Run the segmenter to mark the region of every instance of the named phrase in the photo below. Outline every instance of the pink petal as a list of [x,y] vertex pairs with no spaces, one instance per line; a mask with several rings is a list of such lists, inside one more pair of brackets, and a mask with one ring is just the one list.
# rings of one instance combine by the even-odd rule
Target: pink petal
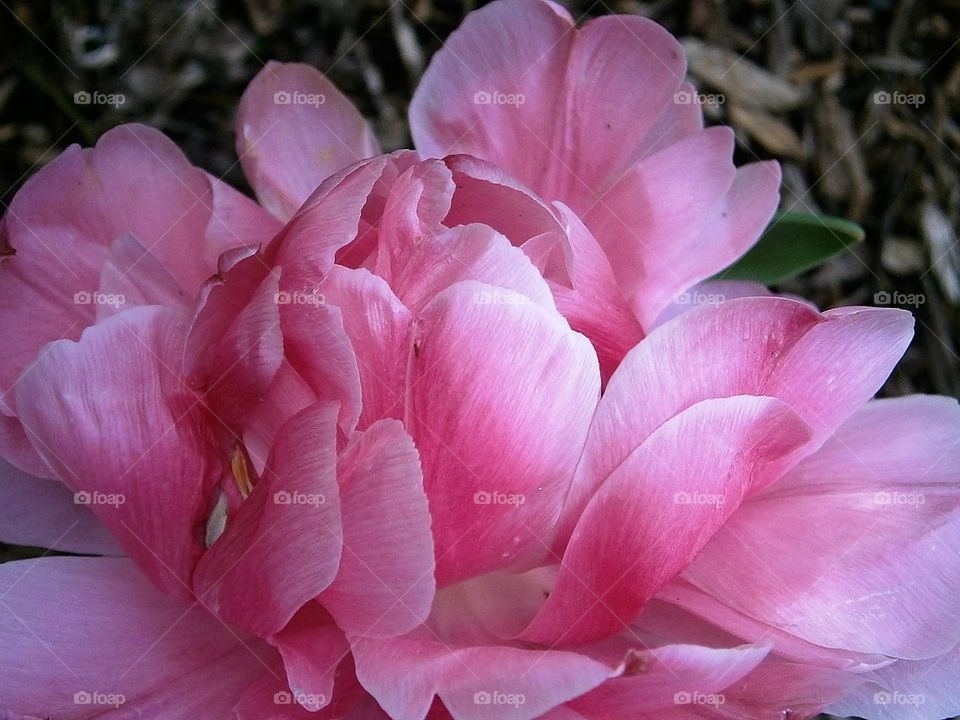
[[395,720],[418,720],[426,715],[436,694],[457,720],[477,720],[507,717],[518,720],[534,718],[598,685],[613,672],[608,666],[578,653],[493,646],[465,647],[449,646],[427,631],[420,631],[403,637],[386,640],[351,638],[358,678],[364,687]]
[[102,715],[192,720],[198,717],[231,720],[233,699],[266,670],[262,660],[271,653],[266,644],[240,635],[217,622],[204,611],[157,592],[127,559],[83,558],[44,558],[0,565],[0,629],[0,666],[0,709],[37,717],[53,717],[76,720]]
[[665,30],[649,20],[633,16],[595,19],[576,30],[569,15],[542,1],[514,0],[494,4],[471,14],[435,55],[411,104],[410,123],[416,146],[424,154],[437,157],[462,152],[495,162],[546,199],[560,199],[577,209],[577,200],[601,191],[628,166],[634,152],[672,98],[683,77],[685,65],[680,46]]
[[[94,148],[83,150],[73,145],[29,180],[13,199],[0,227],[0,246],[10,244],[17,254],[3,258],[0,290],[0,387],[11,388],[45,343],[62,338],[76,339],[94,319],[100,303],[95,296],[101,285],[101,269],[109,260],[111,244],[125,235],[132,235],[191,299],[205,279],[215,270],[218,255],[231,246],[257,243],[274,230],[273,221],[251,201],[192,166],[171,141],[154,129],[128,124],[106,132]],[[139,264],[131,269],[136,274],[154,272]],[[14,394],[5,390],[3,403],[10,407]]]
[[284,339],[281,332],[280,313],[278,305],[280,270],[276,269],[267,275],[251,296],[248,302],[231,320],[217,346],[203,348],[210,362],[204,388],[205,399],[218,420],[231,428],[243,427],[244,422],[268,390],[284,358]]
[[[744,504],[685,573],[686,579],[739,611],[818,645],[910,659],[926,659],[945,653],[960,640],[960,630],[954,621],[960,589],[960,513],[958,509],[960,409],[952,399],[916,396],[871,402],[856,414],[816,453],[764,493]],[[802,517],[802,522],[783,521]],[[813,524],[818,532],[806,531]]]
[[[514,564],[523,558],[546,553],[544,543],[555,523],[599,395],[599,375],[595,353],[585,338],[571,331],[559,315],[545,311],[520,294],[465,280],[444,291],[426,307],[420,318],[410,367],[405,423],[420,452],[437,549],[438,579],[442,584]],[[476,302],[480,294],[501,292],[504,300],[496,304]]]
[[815,432],[806,452],[812,452],[845,420],[878,390],[910,341],[913,319],[907,312],[855,307],[847,313],[818,313],[806,304],[775,297],[739,299],[693,309],[656,329],[628,355],[610,381],[591,428],[590,438],[561,522],[559,542],[568,536],[583,507],[602,482],[640,441],[676,413],[705,398],[749,394],[776,397],[790,405]]
[[667,421],[636,447],[604,481],[579,520],[563,560],[556,588],[521,638],[537,642],[577,644],[591,641],[619,630],[636,616],[646,601],[693,558],[751,490],[765,482],[780,462],[809,440],[809,429],[785,404],[770,398],[744,396],[702,401]]
[[591,341],[597,351],[604,380],[608,380],[629,350],[642,340],[644,333],[621,292],[608,259],[594,237],[570,209],[560,203],[555,204],[566,225],[569,245],[568,270],[571,282],[569,287],[556,282],[551,285],[559,310],[569,321],[573,329],[586,335]]
[[194,578],[194,587],[201,601],[224,619],[262,637],[275,633],[285,626],[298,610],[330,584],[339,566],[343,535],[336,479],[336,404],[319,404],[299,413],[281,430],[268,458],[265,472],[250,495],[228,519],[225,532],[200,560]]
[[308,710],[314,712],[329,705],[333,698],[336,672],[339,665],[350,653],[350,647],[343,632],[317,603],[309,603],[298,612],[286,627],[274,636],[273,640],[281,653],[289,685],[297,702]]
[[75,502],[74,494],[60,481],[31,477],[0,459],[0,541],[12,544],[35,546],[76,553],[115,555],[123,554],[105,527],[86,506]]
[[765,286],[751,281],[737,281],[709,280],[697,284],[674,297],[670,304],[658,316],[651,329],[657,327],[689,310],[702,305],[716,305],[726,301],[744,297],[764,297],[772,295],[771,291]]
[[127,552],[160,587],[178,596],[189,596],[189,579],[202,549],[197,530],[207,505],[207,481],[218,470],[202,428],[201,410],[193,393],[178,376],[185,331],[183,318],[164,308],[146,307],[129,310],[88,328],[78,342],[62,340],[48,346],[32,371],[23,377],[16,392],[21,415],[36,447],[64,483],[97,514]]
[[318,598],[334,617],[339,627],[351,634],[370,637],[388,637],[406,633],[422,623],[429,615],[434,596],[434,548],[430,528],[431,524],[417,450],[399,421],[381,420],[373,425],[338,457],[337,472],[343,519],[343,553],[337,578]]
[[341,309],[344,329],[353,347],[360,375],[362,392],[362,412],[358,428],[363,430],[379,419],[387,417],[402,418],[403,410],[402,395],[413,345],[412,334],[413,316],[394,294],[383,279],[363,269],[352,269],[335,266],[321,287],[327,302]]
[[319,71],[308,65],[296,63],[279,63],[271,61],[253,79],[242,96],[236,122],[237,150],[245,173],[261,204],[282,221],[287,221],[322,181],[342,168],[379,153],[379,147],[370,127],[351,102]]

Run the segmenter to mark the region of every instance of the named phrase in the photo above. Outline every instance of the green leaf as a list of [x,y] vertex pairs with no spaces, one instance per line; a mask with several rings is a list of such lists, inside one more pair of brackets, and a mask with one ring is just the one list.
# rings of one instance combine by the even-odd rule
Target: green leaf
[[830,258],[849,249],[864,238],[864,230],[855,223],[844,219],[808,213],[778,212],[758,242],[743,256],[713,279],[738,280],[750,280],[769,285],[775,285],[791,277],[823,264]]

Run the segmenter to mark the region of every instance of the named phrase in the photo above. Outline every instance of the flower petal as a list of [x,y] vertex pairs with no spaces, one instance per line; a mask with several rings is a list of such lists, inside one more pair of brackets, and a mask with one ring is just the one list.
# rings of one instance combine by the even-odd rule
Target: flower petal
[[[916,396],[871,402],[856,414],[816,453],[765,492],[745,503],[684,574],[685,579],[739,611],[817,645],[918,660],[942,655],[960,641],[960,629],[952,619],[960,609],[957,598],[960,593],[960,510],[957,505],[960,494],[960,408],[953,399]],[[819,528],[815,534],[807,531],[811,524]]]
[[[545,311],[520,294],[465,280],[444,291],[426,307],[419,321],[410,372],[405,423],[420,451],[437,549],[439,582],[446,583],[511,565],[534,554],[543,555],[584,440],[599,393],[599,375],[596,355],[586,339],[572,331],[558,314]],[[500,292],[507,300],[496,304],[476,303],[478,294]]]
[[784,404],[772,398],[744,396],[702,401],[662,424],[606,478],[580,518],[563,558],[556,587],[521,638],[535,642],[576,644],[592,641],[618,630],[633,620],[643,606],[661,586],[685,568],[750,491],[768,481],[768,474],[809,439],[809,428]]
[[173,720],[190,720],[198,717],[231,720],[233,699],[266,670],[262,662],[271,652],[265,643],[236,634],[202,610],[161,594],[146,581],[128,559],[59,557],[13,562],[0,565],[0,666],[0,709],[35,717],[53,717],[76,720],[109,714],[119,717],[161,717]]
[[336,479],[336,404],[326,403],[311,406],[290,420],[280,432],[267,460],[266,469],[250,495],[228,519],[225,532],[199,561],[194,578],[194,587],[199,598],[222,618],[264,638],[281,630],[301,607],[316,596],[331,583],[339,567],[343,536]]
[[297,63],[279,63],[271,61],[253,79],[242,96],[236,122],[237,150],[245,173],[261,204],[282,221],[287,221],[324,179],[347,166],[379,153],[379,147],[370,127],[351,102],[322,73],[310,66]]
[[422,623],[429,615],[434,596],[434,547],[430,529],[430,519],[417,450],[399,421],[386,419],[374,424],[338,457],[337,472],[343,518],[344,546],[339,571],[334,581],[318,598],[334,617],[339,627],[351,634],[370,637],[396,636],[405,633]]

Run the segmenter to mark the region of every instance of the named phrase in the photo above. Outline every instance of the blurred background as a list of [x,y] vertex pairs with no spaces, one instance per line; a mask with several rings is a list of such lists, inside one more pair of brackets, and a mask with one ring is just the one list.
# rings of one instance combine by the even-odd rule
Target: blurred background
[[[691,79],[717,102],[707,105],[709,121],[732,125],[738,134],[738,162],[776,157],[784,167],[783,207],[853,218],[866,229],[866,241],[856,250],[780,288],[814,299],[821,307],[849,304],[885,304],[909,308],[917,316],[917,338],[883,393],[897,395],[920,391],[960,396],[960,315],[960,250],[957,245],[960,210],[960,1],[819,0],[673,1],[579,0],[564,2],[578,19],[617,11],[650,16],[683,40],[688,53]],[[436,0],[185,0],[161,3],[138,0],[90,2],[1,0],[0,9],[0,202],[5,207],[23,181],[70,143],[92,144],[107,128],[129,121],[144,122],[166,131],[196,164],[245,189],[235,152],[232,127],[234,111],[243,88],[268,59],[307,61],[325,72],[373,122],[386,150],[410,145],[405,116],[407,103],[430,57],[467,12],[485,3]]]
[[[828,307],[850,304],[879,304],[906,307],[917,315],[917,338],[883,392],[894,395],[923,391],[959,396],[960,211],[960,2],[805,0],[578,1],[564,3],[578,19],[614,12],[643,14],[659,22],[684,41],[692,79],[713,101],[706,108],[710,122],[733,125],[738,136],[738,163],[775,157],[784,168],[783,208],[845,216],[864,226],[867,240],[851,252],[780,287]],[[171,135],[193,162],[248,192],[234,151],[233,114],[244,87],[268,59],[309,62],[325,72],[373,122],[385,150],[411,145],[405,119],[407,103],[430,57],[467,12],[485,3],[434,0],[181,0],[160,3],[141,0],[89,2],[0,0],[0,209],[5,208],[24,180],[71,143],[92,144],[109,127],[134,120],[152,125]],[[43,552],[0,545],[0,560]]]

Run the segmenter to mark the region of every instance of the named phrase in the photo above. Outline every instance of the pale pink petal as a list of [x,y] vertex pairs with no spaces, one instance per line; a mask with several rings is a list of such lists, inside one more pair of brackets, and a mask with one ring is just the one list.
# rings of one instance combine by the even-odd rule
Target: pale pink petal
[[787,299],[771,297],[741,299],[696,308],[657,328],[628,354],[609,384],[595,416],[585,454],[565,509],[558,540],[568,537],[578,515],[600,483],[644,437],[676,413],[705,398],[749,394],[776,397],[790,405],[815,432],[807,451],[812,452],[845,420],[880,388],[912,337],[912,316],[903,311],[857,307],[845,313],[828,312],[821,315],[808,305]]
[[809,429],[786,405],[772,398],[743,396],[702,401],[664,423],[636,448],[603,481],[579,521],[565,553],[557,585],[541,611],[521,637],[538,642],[576,644],[596,640],[629,624],[652,595],[689,563],[750,491],[768,481],[770,473],[809,439]]
[[188,294],[163,264],[131,233],[125,233],[114,241],[110,248],[110,253],[100,272],[99,289],[106,301],[96,303],[97,320],[136,305],[163,305],[189,311],[195,292],[195,288]]
[[[532,555],[542,555],[578,458],[599,393],[599,374],[595,352],[584,337],[571,331],[559,315],[545,311],[520,294],[465,280],[446,290],[429,304],[419,319],[411,363],[405,423],[420,452],[438,556],[438,581],[443,584],[511,565]],[[480,293],[500,292],[506,300],[492,305],[475,302]]]
[[390,637],[408,632],[423,622],[429,615],[434,596],[434,547],[430,529],[431,524],[417,450],[399,421],[386,419],[374,424],[340,454],[337,465],[337,477],[340,490],[343,528],[343,553],[336,579],[318,598],[334,617],[339,627],[351,634],[370,637]]
[[960,409],[953,399],[916,396],[871,402],[856,414],[815,454],[766,491],[743,505],[684,574],[685,579],[741,612],[818,645],[910,659],[924,659],[943,654],[960,641],[960,630],[954,620],[960,589],[960,508]]
[[630,649],[622,660],[621,673],[593,690],[569,702],[569,706],[586,717],[607,720],[633,720],[639,713],[673,708],[677,705],[689,704],[685,700],[717,698],[728,687],[736,683],[753,671],[768,653],[769,647],[746,645],[728,648],[714,648],[695,645],[669,645],[652,649]]
[[773,644],[773,652],[782,658],[791,661],[858,672],[862,672],[888,665],[892,660],[886,656],[875,654],[869,655],[838,648],[830,648],[810,643],[785,630],[755,619],[740,612],[693,586],[680,576],[663,586],[650,604],[660,600],[671,603],[687,612],[712,624],[739,638],[755,642],[769,642]]
[[0,541],[11,544],[35,546],[76,553],[115,555],[123,554],[106,528],[88,507],[76,502],[72,491],[57,480],[31,477],[0,459]]
[[846,697],[831,705],[827,710],[833,714],[842,716],[851,715],[867,717],[871,720],[925,720],[955,716],[960,708],[960,684],[956,681],[960,673],[960,646],[956,646],[942,656],[922,661],[900,660],[887,667],[863,676],[868,681]]
[[425,716],[436,694],[457,720],[481,720],[488,718],[532,719],[598,685],[614,672],[610,667],[578,653],[499,646],[460,647],[447,645],[429,632],[422,630],[403,637],[386,640],[351,638],[358,678],[364,687],[394,720],[419,720]]
[[263,637],[282,629],[298,610],[330,584],[339,566],[343,535],[336,479],[336,404],[313,405],[291,419],[278,435],[267,461],[266,470],[247,499],[227,519],[225,532],[201,558],[194,576],[195,591],[202,602],[224,619]]
[[175,720],[233,720],[232,706],[237,695],[266,670],[263,660],[273,653],[266,644],[225,627],[200,608],[176,600],[155,590],[129,560],[100,558],[43,558],[0,565],[0,667],[0,709],[35,717],[53,717],[74,720],[105,716],[124,718],[145,717]]
[[144,306],[116,315],[86,330],[79,342],[64,340],[48,345],[35,368],[20,381],[17,396],[21,415],[38,451],[81,502],[89,504],[132,558],[161,588],[181,596],[189,596],[189,580],[202,548],[197,527],[202,525],[210,479],[220,471],[204,434],[201,409],[192,391],[180,379],[179,367],[185,333],[184,318],[170,310]]
[[657,327],[689,310],[702,305],[716,305],[726,301],[744,297],[766,297],[773,293],[765,286],[751,281],[715,280],[709,280],[697,284],[675,296],[667,307],[662,311],[653,324],[652,329]]
[[21,471],[33,476],[45,478],[53,478],[54,474],[41,458],[29,440],[21,422],[18,418],[5,415],[0,408],[0,457]]
[[249,84],[241,99],[236,123],[237,149],[245,173],[261,204],[282,221],[287,221],[322,181],[342,168],[379,153],[379,147],[370,127],[351,102],[321,72],[305,64],[270,61]]

